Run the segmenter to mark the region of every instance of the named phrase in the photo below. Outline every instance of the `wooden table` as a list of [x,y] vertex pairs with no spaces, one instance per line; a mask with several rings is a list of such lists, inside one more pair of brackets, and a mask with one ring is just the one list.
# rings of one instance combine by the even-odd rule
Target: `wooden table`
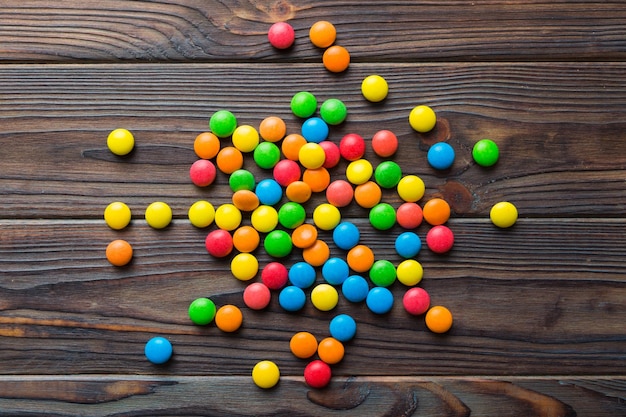
[[[154,2],[119,0],[49,2],[6,0],[0,2],[0,415],[91,416],[275,416],[626,416],[626,7],[622,1],[504,1],[360,2],[252,1],[232,2],[188,0]],[[382,161],[368,145],[373,133],[384,128],[394,131],[401,143],[394,158],[407,174],[419,175],[427,185],[423,202],[441,196],[451,204],[455,246],[448,255],[435,255],[424,247],[417,257],[424,269],[423,286],[436,304],[447,306],[454,314],[454,327],[444,336],[427,331],[423,317],[412,317],[402,309],[403,284],[391,286],[396,302],[391,313],[379,316],[343,299],[332,312],[319,312],[308,303],[299,313],[285,313],[275,297],[266,311],[251,311],[241,302],[245,284],[232,277],[227,260],[209,257],[203,243],[209,229],[194,228],[187,219],[188,207],[202,198],[217,206],[231,201],[227,175],[221,174],[210,188],[197,188],[188,180],[195,136],[208,129],[209,116],[221,108],[233,111],[241,124],[257,126],[267,115],[283,117],[290,133],[298,133],[302,122],[289,112],[291,95],[307,89],[321,99],[341,98],[350,110],[346,123],[331,127],[330,140],[337,142],[347,133],[358,133],[368,140],[367,158],[376,166]],[[309,389],[302,378],[306,361],[294,357],[287,346],[294,332],[305,330],[326,338],[330,318],[339,313],[352,314],[359,327],[327,390]],[[191,324],[186,312],[190,301],[209,295],[219,306],[231,303],[243,307],[244,325],[235,335]],[[321,65],[322,52],[308,41],[308,27],[321,18],[333,22],[352,59],[348,72],[332,74]],[[340,213],[361,228],[361,242],[373,248],[377,258],[399,263],[392,241],[402,230],[375,231],[367,222],[368,211],[353,202]],[[281,382],[272,390],[257,389],[249,375],[254,364],[268,358],[281,367]],[[273,50],[265,37],[271,23],[287,19],[296,29],[296,45],[288,51]],[[144,344],[155,335],[167,336],[174,346],[174,358],[164,366],[153,365],[144,358]],[[439,116],[436,128],[428,134],[415,133],[406,121],[411,108],[422,103],[431,106]],[[391,86],[388,98],[381,104],[368,103],[360,93],[360,82],[369,74],[382,74]],[[107,228],[102,210],[112,201],[125,201],[134,213],[131,225],[120,232]],[[470,156],[473,144],[484,137],[498,142],[502,157],[493,168],[480,168]],[[136,148],[126,159],[109,153],[106,144],[107,133],[120,126],[132,130]],[[445,140],[456,149],[456,161],[450,170],[436,171],[425,162],[429,146]],[[153,201],[165,201],[173,208],[174,222],[164,230],[153,230],[144,222],[144,209]],[[133,243],[134,259],[128,267],[112,267],[103,255],[108,242],[120,238]],[[499,201],[513,201],[521,217],[511,229],[499,229],[489,221],[489,209]],[[246,156],[245,166],[261,179],[271,175]],[[330,231],[319,231],[334,256],[346,256],[332,242]],[[305,206],[309,215],[326,197],[319,192]],[[396,208],[401,202],[393,188],[382,197]],[[345,161],[331,171],[334,179],[345,178]],[[282,262],[289,266],[302,258],[296,249]],[[273,260],[260,249],[255,252],[262,267]],[[423,224],[416,230],[423,240],[430,226]]]

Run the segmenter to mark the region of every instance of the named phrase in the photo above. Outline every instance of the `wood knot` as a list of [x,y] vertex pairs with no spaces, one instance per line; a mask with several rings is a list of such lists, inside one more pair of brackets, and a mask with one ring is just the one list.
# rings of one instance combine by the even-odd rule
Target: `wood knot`
[[271,20],[276,22],[281,21],[286,21],[295,17],[295,8],[292,4],[287,1],[277,1],[270,6],[269,13]]
[[444,200],[448,202],[453,212],[457,214],[464,214],[468,213],[472,210],[474,199],[472,192],[464,185],[456,181],[448,181],[439,187],[439,194]]
[[434,144],[439,142],[448,141],[450,138],[450,124],[448,120],[440,117],[437,120],[435,127],[430,131],[426,133],[417,133],[420,140],[420,150],[426,151]]

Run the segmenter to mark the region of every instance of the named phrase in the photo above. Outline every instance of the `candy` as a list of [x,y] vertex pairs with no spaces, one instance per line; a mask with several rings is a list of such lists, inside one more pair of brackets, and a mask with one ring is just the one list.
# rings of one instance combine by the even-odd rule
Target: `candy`
[[227,231],[222,229],[219,229],[212,231],[206,236],[205,241],[205,246],[208,253],[213,256],[219,258],[225,257],[229,255],[232,251],[233,247],[233,242],[231,234]]
[[321,266],[329,259],[330,255],[330,250],[328,244],[322,240],[318,239],[312,245],[306,248],[302,251],[302,255],[305,261],[310,264],[314,266]]
[[406,229],[413,229],[418,227],[422,223],[423,217],[423,212],[421,207],[417,204],[413,202],[407,202],[400,205],[396,210],[396,219],[398,224],[402,227]]
[[434,168],[440,170],[444,170],[450,168],[454,162],[455,156],[455,152],[451,145],[445,142],[438,142],[430,147],[427,153],[427,160],[430,165]]
[[235,230],[241,224],[242,218],[242,214],[240,210],[233,204],[226,203],[221,205],[216,209],[215,216],[215,224],[221,229],[229,231]]
[[163,364],[169,361],[173,353],[173,348],[170,341],[163,337],[158,336],[150,339],[146,344],[144,349],[144,353],[146,357],[151,363],[156,364]]
[[172,219],[172,211],[170,207],[166,203],[162,202],[152,202],[147,208],[145,212],[145,219],[149,226],[155,229],[162,229],[168,226]]
[[448,331],[451,327],[453,322],[453,318],[451,312],[446,307],[442,306],[432,306],[427,312],[425,318],[426,325],[428,329],[435,333],[444,333]]
[[357,326],[355,320],[350,316],[346,314],[340,314],[331,319],[329,326],[329,331],[332,337],[342,342],[346,342],[352,339],[355,335],[357,330]]
[[293,246],[291,239],[288,233],[282,230],[273,230],[267,234],[263,242],[264,248],[268,255],[273,257],[280,258],[284,257],[290,254]]
[[189,171],[190,178],[193,184],[199,187],[204,187],[208,186],[213,183],[216,177],[216,170],[215,166],[211,161],[204,159],[199,159],[192,164]]
[[395,187],[399,182],[402,177],[402,171],[400,167],[396,162],[392,161],[382,161],[376,168],[374,172],[374,177],[376,182],[380,187],[388,189]]
[[318,144],[324,149],[325,155],[325,160],[323,166],[324,168],[329,169],[335,167],[340,162],[341,156],[339,148],[335,143],[328,140],[323,141]]
[[193,324],[198,325],[207,325],[213,321],[216,313],[216,307],[214,302],[208,298],[204,297],[200,297],[191,302],[188,308],[188,313],[189,317]]
[[337,207],[343,207],[347,206],[352,202],[354,194],[353,188],[351,184],[344,180],[335,180],[330,183],[326,190],[326,197],[329,203]]
[[313,220],[315,224],[319,229],[326,230],[331,230],[335,228],[340,222],[341,218],[341,214],[338,208],[330,204],[326,203],[322,203],[315,208],[313,212]]
[[250,152],[254,150],[259,143],[259,133],[253,126],[247,125],[241,125],[236,128],[232,135],[232,140],[233,146],[242,152]]
[[233,305],[224,305],[217,310],[216,314],[214,319],[217,327],[224,332],[231,333],[237,331],[241,327],[243,319],[243,315],[241,311],[237,306]]
[[366,181],[366,182],[355,187],[354,194],[354,198],[358,205],[364,208],[372,208],[380,202],[382,198],[382,191],[379,185],[372,181]]
[[232,236],[233,240],[233,244],[236,249],[240,252],[248,253],[252,252],[257,248],[260,243],[260,237],[258,231],[254,228],[250,226],[244,225],[246,226],[241,226],[235,230]]
[[415,175],[407,175],[401,178],[397,185],[397,190],[398,194],[403,201],[408,202],[416,202],[422,198],[425,192],[425,185],[422,179]]
[[452,248],[454,241],[454,236],[451,230],[447,227],[443,225],[437,225],[432,228],[428,231],[426,239],[427,241],[427,245],[431,251],[436,253],[441,254],[448,252]]
[[192,225],[199,228],[203,228],[207,227],[213,223],[215,216],[215,210],[213,206],[210,202],[204,200],[200,200],[193,203],[190,207],[188,211],[188,217]]
[[418,287],[414,287],[407,290],[403,297],[403,305],[405,309],[409,314],[414,315],[419,315],[423,314],[428,310],[430,303],[430,297],[428,293],[423,289]]
[[110,242],[107,246],[105,253],[107,259],[112,265],[117,266],[122,266],[127,265],[131,261],[133,254],[133,250],[131,245],[125,240],[117,239]]
[[417,284],[422,280],[423,276],[423,269],[420,263],[413,259],[406,259],[399,264],[396,269],[397,280],[406,286],[413,286]]
[[227,110],[219,110],[214,113],[210,118],[209,122],[209,126],[213,134],[220,138],[225,138],[231,136],[235,130],[237,126],[237,120],[233,113]]
[[359,159],[349,163],[346,169],[346,174],[347,180],[351,183],[355,185],[360,185],[365,183],[369,181],[373,173],[373,168],[370,162],[364,159]]
[[294,202],[287,202],[281,206],[278,212],[278,222],[284,227],[290,229],[294,229],[299,226],[303,224],[306,218],[306,213],[304,208],[301,204]]
[[349,301],[355,303],[360,302],[365,300],[369,291],[369,286],[366,279],[361,276],[357,275],[351,275],[343,282],[342,287],[342,293],[345,298]]
[[490,213],[490,218],[493,224],[501,228],[507,228],[512,226],[516,223],[518,216],[518,212],[516,207],[512,203],[508,202],[500,202],[491,207]]
[[336,339],[331,337],[328,337],[321,340],[318,346],[317,352],[320,359],[321,360],[330,365],[339,363],[343,358],[345,354],[345,350],[344,346],[341,342]]
[[253,228],[262,233],[266,233],[270,232],[275,229],[278,224],[279,219],[277,210],[274,207],[266,205],[261,205],[253,211],[251,217],[251,223]]
[[125,203],[121,202],[112,202],[105,208],[104,213],[104,219],[106,224],[112,229],[116,230],[120,230],[126,227],[130,222],[132,217],[130,208]]
[[252,377],[253,381],[259,388],[268,389],[273,387],[279,383],[280,377],[280,371],[278,367],[274,362],[268,360],[264,360],[257,363],[253,368],[252,373]]
[[302,178],[304,182],[308,184],[312,192],[323,192],[327,188],[330,183],[330,174],[326,168],[322,167],[315,169],[305,169],[304,173]]
[[317,340],[313,334],[305,331],[301,331],[293,335],[290,340],[290,349],[293,355],[301,359],[306,359],[311,357],[316,353],[318,348],[318,344]]
[[218,169],[222,172],[226,174],[231,174],[236,171],[242,168],[243,164],[243,156],[240,150],[232,146],[228,146],[221,149],[218,153],[216,158],[216,162]]
[[322,57],[323,64],[326,69],[332,72],[337,73],[345,71],[348,67],[350,63],[350,55],[347,49],[341,46],[337,45],[333,45],[326,49]]
[[304,292],[301,288],[294,286],[288,286],[283,288],[279,294],[279,303],[282,308],[287,311],[291,312],[295,312],[301,310],[304,306],[306,302],[306,296]]
[[370,102],[379,102],[383,100],[387,97],[388,91],[388,83],[382,76],[378,75],[369,75],[362,81],[361,88],[362,95]]
[[218,153],[220,149],[220,141],[217,136],[210,132],[203,132],[196,136],[193,146],[194,147],[194,151],[199,158],[206,159],[211,159],[215,157]]
[[242,190],[246,190],[250,191],[254,190],[255,186],[255,178],[253,174],[249,171],[244,169],[239,169],[230,174],[229,180],[229,185],[232,191],[235,192]]
[[320,389],[325,387],[329,384],[332,377],[332,372],[330,366],[321,360],[314,360],[305,367],[304,372],[304,376],[305,382],[309,387]]
[[431,225],[440,225],[446,223],[450,217],[451,211],[449,204],[444,200],[440,198],[433,198],[425,203],[423,207],[423,219]]
[[276,181],[282,186],[286,187],[293,182],[300,180],[301,174],[300,167],[297,162],[288,159],[284,159],[279,161],[273,168],[273,176]]
[[311,27],[309,31],[309,38],[313,45],[320,48],[326,48],[330,46],[335,42],[336,36],[336,30],[335,26],[331,23],[327,21],[316,21]]
[[335,285],[340,285],[348,278],[349,274],[349,267],[346,261],[341,258],[334,257],[329,259],[322,265],[322,275],[328,284]]
[[394,208],[390,204],[386,203],[379,203],[370,209],[369,218],[371,225],[375,228],[379,230],[387,230],[391,228],[395,224],[396,220],[396,212]]
[[398,140],[395,134],[388,130],[380,130],[374,134],[371,141],[371,145],[374,152],[379,156],[384,158],[389,157],[395,154],[398,148]]
[[394,301],[394,297],[390,290],[384,287],[373,287],[369,292],[366,298],[366,305],[373,313],[378,314],[383,314],[387,313],[392,309]]
[[435,127],[436,123],[436,115],[434,111],[429,107],[425,105],[421,105],[413,108],[410,113],[409,118],[409,123],[412,128],[416,131],[421,133],[425,133],[431,131]]
[[314,307],[321,311],[329,311],[335,308],[338,302],[338,293],[336,289],[331,285],[324,283],[316,285],[311,292],[311,301]]
[[281,146],[281,150],[283,154],[286,158],[294,161],[298,161],[299,157],[299,151],[302,146],[307,143],[306,139],[302,135],[298,134],[288,134],[283,140]]
[[316,241],[318,236],[318,232],[316,227],[310,224],[302,224],[296,228],[292,233],[291,238],[294,246],[301,249],[307,248],[313,245]]
[[272,290],[276,290],[280,289],[284,287],[288,281],[288,271],[286,267],[281,263],[277,262],[270,262],[262,269],[261,276],[262,281],[268,288]]
[[121,128],[119,128],[110,132],[107,138],[107,146],[112,153],[119,156],[124,156],[128,154],[133,150],[135,142],[133,134],[129,130]]
[[299,155],[299,160],[300,164],[306,168],[313,169],[321,168],[324,163],[326,155],[324,149],[317,143],[313,142],[309,142],[304,145],[300,148]]
[[255,210],[260,204],[258,196],[252,191],[243,189],[237,191],[233,193],[232,198],[232,202],[235,207],[241,211],[249,212]]
[[267,178],[260,181],[255,188],[255,192],[261,204],[268,205],[273,205],[279,202],[283,196],[283,192],[282,188],[278,182],[273,179]]
[[259,144],[254,150],[253,154],[253,158],[255,162],[260,168],[267,169],[271,169],[277,164],[280,159],[280,149],[275,143],[266,141]]
[[[304,203],[309,200],[312,194],[311,186],[303,181],[294,181],[287,186],[285,193],[288,199],[294,202],[300,203]],[[311,178],[308,179],[311,180]]]
[[268,34],[268,40],[272,46],[278,49],[286,49],[292,46],[295,40],[295,30],[289,23],[285,22],[276,22],[269,27]]
[[345,221],[338,224],[333,231],[333,241],[340,249],[349,250],[358,244],[360,237],[360,232],[358,228],[354,223]]
[[420,252],[421,248],[421,240],[418,235],[412,232],[402,232],[396,239],[394,244],[396,252],[400,256],[404,258],[411,258],[415,256]]
[[350,249],[347,255],[347,262],[351,269],[357,272],[361,273],[366,272],[370,269],[374,262],[374,254],[372,250],[367,246],[363,245],[357,245]]
[[327,124],[332,125],[338,125],[345,121],[347,114],[347,109],[345,104],[341,100],[334,98],[330,98],[323,102],[320,108],[320,116]]
[[266,118],[260,123],[259,130],[260,136],[265,140],[271,142],[276,142],[284,138],[286,133],[286,125],[283,119],[279,117],[275,116],[271,116]]
[[357,134],[353,133],[345,134],[340,141],[339,147],[340,153],[342,157],[349,161],[355,161],[361,158],[365,153],[366,146],[363,137]]
[[248,285],[244,291],[243,296],[243,300],[246,306],[251,309],[256,310],[261,310],[267,307],[271,300],[271,295],[270,290],[264,283],[255,282]]
[[290,104],[291,109],[294,115],[301,118],[307,118],[312,116],[316,112],[317,108],[317,100],[315,96],[311,93],[307,91],[302,91],[295,94],[292,98]]
[[472,150],[472,155],[475,162],[479,165],[485,167],[489,167],[494,165],[498,161],[499,157],[499,149],[496,143],[489,139],[482,139],[475,143]]
[[329,128],[326,122],[322,119],[318,117],[311,117],[304,121],[301,127],[301,133],[304,138],[309,142],[313,142],[318,143],[328,138]]
[[305,262],[300,261],[293,264],[289,270],[289,280],[292,285],[300,288],[305,289],[311,287],[314,283],[316,279],[316,272],[313,266]]
[[386,260],[376,260],[372,265],[369,272],[369,277],[371,282],[375,285],[379,287],[386,287],[390,286],[395,282],[396,278],[396,270],[394,265],[390,261]]

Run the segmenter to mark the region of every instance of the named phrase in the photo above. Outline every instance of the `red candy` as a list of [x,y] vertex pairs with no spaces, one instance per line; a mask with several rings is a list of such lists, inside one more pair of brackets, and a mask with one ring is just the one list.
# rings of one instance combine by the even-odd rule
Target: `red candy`
[[271,300],[271,296],[270,289],[263,283],[256,282],[247,286],[243,294],[243,300],[246,306],[254,310],[261,310],[268,306]]
[[446,226],[442,225],[438,225],[431,228],[427,234],[426,240],[428,246],[430,250],[436,253],[441,254],[448,252],[452,248],[454,241],[454,237],[453,232]]
[[363,138],[357,134],[351,133],[344,136],[340,141],[339,148],[341,156],[349,161],[354,161],[360,159],[364,155],[366,146]]
[[273,171],[273,177],[281,186],[285,187],[294,182],[300,180],[301,174],[300,165],[296,162],[289,159],[285,159],[280,161],[274,166]]
[[213,183],[216,177],[216,167],[210,160],[201,159],[196,161],[191,165],[189,173],[191,181],[198,187],[205,187]]
[[344,207],[350,204],[353,200],[354,192],[352,185],[348,182],[344,180],[335,180],[329,184],[326,190],[326,197],[329,203],[337,207]]
[[398,224],[402,227],[406,229],[413,229],[418,227],[422,222],[423,218],[423,214],[422,209],[418,204],[411,202],[407,202],[402,204],[397,208],[396,213],[396,220]]
[[341,156],[339,147],[333,142],[326,140],[323,141],[318,144],[324,149],[325,155],[325,161],[323,165],[324,168],[329,169],[335,167],[339,163]]
[[304,377],[305,381],[310,387],[315,388],[322,388],[328,385],[330,381],[332,376],[332,372],[330,366],[326,363],[321,360],[314,360],[308,364],[305,368],[304,373]]
[[288,278],[288,271],[286,267],[282,264],[278,262],[269,262],[263,269],[261,273],[261,280],[269,289],[273,290],[277,290],[283,288],[287,284]]
[[372,138],[371,144],[374,151],[378,156],[384,157],[388,157],[393,155],[397,151],[398,145],[398,140],[395,134],[388,130],[381,130],[376,133]]
[[268,40],[272,46],[278,49],[286,49],[290,47],[294,42],[295,38],[295,32],[293,28],[289,23],[283,22],[278,22],[273,24],[270,28],[268,32]]
[[205,245],[207,250],[209,254],[215,257],[224,257],[230,254],[233,248],[233,241],[232,237],[228,231],[222,229],[218,229],[213,231],[208,234],[205,240]]
[[414,287],[407,290],[403,298],[403,305],[405,309],[409,314],[414,315],[420,315],[425,313],[428,309],[430,305],[430,297],[428,293],[423,289],[419,287]]

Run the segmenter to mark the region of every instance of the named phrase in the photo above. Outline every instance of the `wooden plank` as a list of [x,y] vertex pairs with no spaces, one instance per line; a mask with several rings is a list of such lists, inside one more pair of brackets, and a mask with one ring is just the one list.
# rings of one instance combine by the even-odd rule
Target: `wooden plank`
[[[358,336],[348,344],[346,358],[334,371],[339,375],[599,375],[622,375],[626,373],[624,324],[626,288],[624,258],[624,222],[602,221],[557,222],[549,220],[522,220],[510,230],[498,230],[486,221],[452,220],[450,226],[457,236],[453,251],[447,256],[436,256],[425,249],[417,256],[426,271],[421,286],[431,294],[432,303],[448,306],[456,317],[452,330],[444,336],[429,333],[421,317],[411,317],[402,309],[401,298],[407,288],[396,282],[392,288],[396,302],[391,314],[376,317],[362,304],[352,304],[342,299],[335,311],[319,312],[308,303],[302,313],[290,314],[280,308],[275,294],[268,311],[256,312],[245,308],[240,295],[246,285],[230,275],[230,259],[212,259],[204,248],[205,232],[181,221],[162,231],[153,230],[140,221],[120,233],[110,230],[101,222],[4,221],[0,238],[0,341],[0,374],[160,373],[143,358],[143,345],[152,335],[161,334],[171,338],[177,355],[164,370],[168,375],[246,375],[258,359],[278,360],[285,375],[300,375],[304,363],[290,355],[288,341],[296,331],[310,330],[320,338],[328,336],[328,321],[338,313],[352,314],[358,322]],[[203,328],[191,325],[186,314],[189,303],[199,296],[210,296],[218,305],[233,304],[244,307],[245,325],[237,334],[223,334],[213,325]],[[387,259],[397,264],[400,260],[390,243],[399,231],[375,232],[361,219],[362,241],[371,245],[378,259]],[[104,258],[105,245],[114,238],[125,238],[135,246],[134,262],[126,268],[111,267]],[[288,258],[280,260],[288,266],[302,258],[297,250]],[[256,252],[261,268],[272,260],[262,251]],[[331,243],[332,256],[346,256]],[[428,227],[418,229],[422,239]],[[321,235],[328,243],[331,236]]]
[[[338,42],[350,50],[354,61],[410,61],[611,60],[624,60],[626,53],[624,40],[626,9],[621,1],[515,1],[505,0],[485,2],[448,1],[444,2],[402,2],[394,1],[358,3],[341,1],[315,4],[306,1],[246,2],[199,1],[195,0],[156,2],[113,0],[78,2],[49,5],[33,0],[3,0],[0,12],[2,46],[0,59],[11,62],[128,61],[198,61],[285,60],[319,62],[322,51],[312,46],[308,39],[308,30],[316,20],[331,20],[337,26]],[[267,42],[267,30],[273,22],[287,20],[296,28],[296,46],[280,55]]]
[[326,390],[309,390],[300,378],[283,378],[275,389],[262,390],[255,387],[249,377],[127,377],[114,375],[105,377],[4,377],[0,379],[0,415],[30,415],[63,416],[87,413],[91,416],[200,415],[256,416],[263,415],[318,416],[340,416],[344,415],[375,416],[411,415],[456,417],[474,415],[520,416],[527,415],[546,417],[562,416],[593,417],[612,417],[624,415],[625,379],[611,380],[596,377],[586,379],[550,378],[508,378],[504,380],[489,378],[456,378],[426,377],[404,378],[336,378]]
[[[241,123],[257,126],[266,116],[277,115],[286,120],[290,132],[299,132],[301,121],[290,113],[289,102],[295,91],[310,90],[322,100],[335,96],[345,101],[350,112],[346,123],[332,128],[330,139],[338,143],[343,134],[356,131],[368,140],[379,129],[391,129],[402,142],[395,158],[407,174],[420,174],[427,186],[426,199],[443,195],[451,204],[456,216],[485,217],[493,204],[504,199],[514,201],[523,217],[622,216],[626,195],[622,192],[626,157],[625,117],[626,83],[624,65],[603,63],[511,64],[376,65],[354,64],[347,77],[331,75],[323,69],[300,64],[232,65],[152,65],[30,66],[12,65],[0,67],[0,142],[4,145],[0,157],[0,208],[3,218],[100,218],[105,205],[115,200],[126,201],[140,218],[144,208],[155,199],[163,199],[173,206],[176,218],[184,218],[191,202],[204,197],[217,205],[231,200],[226,175],[220,175],[214,186],[199,190],[188,180],[188,168],[195,158],[192,147],[195,136],[206,129],[210,114],[221,108],[232,109]],[[381,106],[366,102],[360,94],[360,80],[373,72],[380,72],[390,81],[391,94]],[[122,125],[134,131],[137,150],[128,158],[116,158],[105,147],[107,132]],[[436,140],[446,140],[458,150],[455,165],[446,172],[436,172],[426,163],[426,150]],[[490,137],[501,146],[502,159],[494,168],[482,169],[473,162],[470,151],[475,140]],[[406,120],[412,107],[426,103],[436,110],[440,121],[433,132],[422,136],[412,131]],[[262,179],[271,173],[259,170],[250,159],[244,165]],[[345,161],[333,171],[333,178],[343,178]],[[368,148],[366,155],[376,166],[381,160]],[[395,191],[389,189],[385,198],[399,204]],[[347,209],[350,216],[359,214],[354,207]]]

